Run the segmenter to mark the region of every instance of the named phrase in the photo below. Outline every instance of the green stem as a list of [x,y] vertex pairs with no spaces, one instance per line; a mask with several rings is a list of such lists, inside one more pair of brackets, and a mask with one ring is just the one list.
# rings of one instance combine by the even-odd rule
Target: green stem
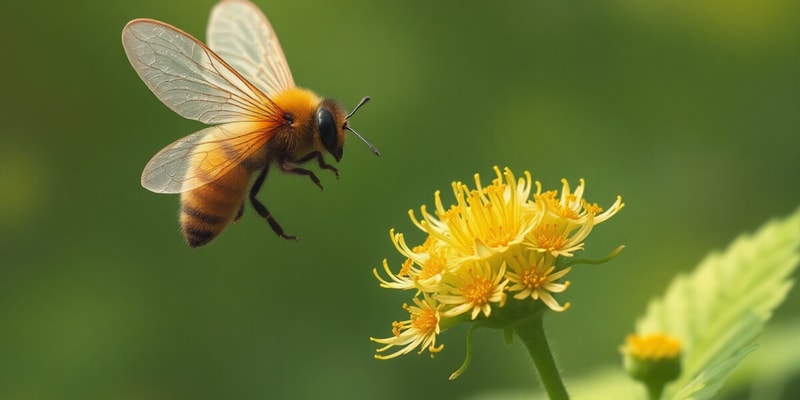
[[466,353],[465,358],[460,368],[451,374],[449,378],[450,380],[454,380],[463,373],[467,369],[471,362],[472,354],[472,341],[474,332],[480,325],[477,323],[473,323],[469,329],[466,336]]
[[648,392],[648,398],[651,400],[659,400],[664,389],[665,383],[661,382],[650,382],[646,384]]
[[527,320],[515,328],[517,335],[522,341],[528,350],[532,358],[538,372],[543,385],[551,400],[568,400],[569,396],[559,374],[545,335],[543,324],[543,312]]

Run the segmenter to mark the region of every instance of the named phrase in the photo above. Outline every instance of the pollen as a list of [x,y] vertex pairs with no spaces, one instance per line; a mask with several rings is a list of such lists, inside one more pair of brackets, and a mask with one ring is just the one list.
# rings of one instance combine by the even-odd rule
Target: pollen
[[534,267],[523,272],[520,277],[520,283],[526,287],[532,289],[539,289],[543,287],[548,282],[548,278],[546,274],[540,274]]
[[494,287],[493,282],[481,276],[476,276],[472,282],[460,289],[461,293],[468,301],[470,303],[474,305],[480,305],[488,303],[491,296],[492,296]]
[[409,276],[411,272],[411,268],[413,267],[413,262],[414,261],[409,258],[407,258],[403,263],[400,270],[398,274],[398,276]]
[[395,320],[392,324],[392,334],[396,337],[400,336],[401,333],[403,329],[403,325],[399,322]]
[[596,203],[589,204],[589,203],[585,201],[584,200],[583,205],[584,210],[588,213],[595,214],[595,215],[600,213],[604,210]]
[[444,256],[440,253],[431,253],[429,259],[423,264],[421,272],[418,277],[418,279],[427,279],[435,276],[439,274],[445,270],[446,260]]
[[506,185],[501,183],[499,180],[495,179],[492,184],[484,188],[484,193],[489,196],[502,196],[506,189]]
[[456,205],[452,205],[448,210],[441,212],[437,210],[436,213],[437,217],[442,221],[447,221],[456,217],[462,212],[463,209],[464,208]]
[[555,206],[551,210],[556,214],[563,218],[570,219],[576,219],[580,216],[575,210],[565,207],[559,203],[555,203]]
[[486,230],[485,234],[483,236],[482,240],[487,246],[491,247],[495,247],[508,246],[511,241],[514,237],[515,232],[503,226],[496,227],[492,227]]
[[533,237],[536,247],[547,250],[557,250],[562,248],[568,239],[558,232],[558,226],[555,224],[544,224],[541,226],[536,228],[533,232]]
[[415,328],[419,330],[423,334],[429,334],[435,331],[437,327],[438,323],[438,317],[436,311],[432,309],[424,309],[421,313],[417,315],[413,315],[411,318],[411,325]]
[[578,200],[574,194],[564,194],[561,200],[557,199],[558,192],[555,190],[552,191],[548,191],[535,196],[536,200],[544,203],[545,206],[548,211],[562,218],[569,219],[575,219],[579,218],[579,213],[567,205]]

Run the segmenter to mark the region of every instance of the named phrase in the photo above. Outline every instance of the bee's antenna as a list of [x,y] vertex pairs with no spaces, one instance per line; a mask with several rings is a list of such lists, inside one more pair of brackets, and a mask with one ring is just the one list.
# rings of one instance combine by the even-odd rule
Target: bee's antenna
[[[377,148],[373,145],[357,132],[350,127],[349,123],[345,122],[345,124],[343,128],[351,132],[364,142],[376,156],[380,156],[380,153]],[[371,99],[369,96],[365,96],[345,118],[345,121],[348,121],[350,117],[354,115],[357,110]]]
[[369,96],[365,96],[345,118],[345,120],[347,120],[353,115],[354,115],[357,110],[371,99]]
[[357,132],[350,127],[345,125],[345,129],[348,130],[354,134],[364,142],[376,156],[380,156],[380,153],[377,148],[373,145]]

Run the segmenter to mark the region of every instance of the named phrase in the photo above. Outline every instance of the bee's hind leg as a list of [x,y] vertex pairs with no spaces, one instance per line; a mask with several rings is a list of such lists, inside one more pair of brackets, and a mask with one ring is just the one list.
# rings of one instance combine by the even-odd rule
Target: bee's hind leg
[[283,229],[271,215],[267,208],[256,197],[266,177],[269,167],[268,165],[262,169],[262,170],[256,179],[251,188],[249,195],[250,200],[257,213],[266,220],[274,232],[281,237],[288,240],[299,240],[298,236],[289,235],[285,233]]
[[243,201],[232,222],[234,224],[235,224],[239,221],[242,216],[244,212],[245,204],[245,202]]

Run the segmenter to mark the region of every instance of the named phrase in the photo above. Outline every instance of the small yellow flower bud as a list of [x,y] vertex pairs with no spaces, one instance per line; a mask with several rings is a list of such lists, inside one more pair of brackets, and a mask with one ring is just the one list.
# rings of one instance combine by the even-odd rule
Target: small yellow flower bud
[[620,350],[623,355],[624,368],[633,378],[643,383],[647,386],[651,399],[659,399],[665,384],[676,379],[681,373],[681,343],[678,339],[663,333],[654,333],[652,334],[631,334],[627,336],[625,345]]

